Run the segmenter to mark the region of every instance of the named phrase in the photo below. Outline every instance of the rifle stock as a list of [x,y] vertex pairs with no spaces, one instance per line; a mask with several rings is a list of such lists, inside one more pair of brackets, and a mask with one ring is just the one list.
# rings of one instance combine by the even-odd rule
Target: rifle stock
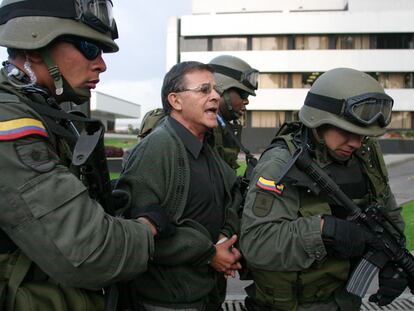
[[[361,261],[353,272],[348,282],[347,287],[347,291],[360,297],[365,295],[369,285],[376,273],[389,261],[393,261],[406,272],[411,289],[414,284],[414,257],[405,247],[405,239],[404,235],[388,218],[381,210],[378,206],[371,206],[362,211],[339,187],[312,159],[307,151],[306,147],[298,148],[293,156],[292,160],[286,171],[282,175],[278,182],[280,183],[294,164],[299,170],[304,172],[313,182],[312,189],[315,193],[323,192],[329,196],[335,203],[346,209],[349,213],[348,220],[361,224],[376,237],[375,242],[369,245],[369,250],[363,257]],[[388,229],[393,227],[393,233]]]

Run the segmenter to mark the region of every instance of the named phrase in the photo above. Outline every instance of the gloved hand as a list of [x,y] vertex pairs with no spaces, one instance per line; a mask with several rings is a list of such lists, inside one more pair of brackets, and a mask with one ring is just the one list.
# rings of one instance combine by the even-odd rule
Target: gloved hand
[[132,219],[136,219],[140,217],[146,218],[156,227],[157,233],[155,237],[157,239],[165,238],[174,235],[176,231],[176,227],[171,221],[170,216],[166,213],[165,209],[158,205],[150,205],[142,208],[135,208],[131,209],[130,215]]
[[117,189],[116,189],[112,191],[112,198],[115,208],[115,210],[123,210],[127,209],[130,203],[131,198],[129,193],[123,190]]
[[369,297],[369,301],[375,303],[379,306],[384,306],[390,304],[395,298],[399,297],[408,285],[407,276],[405,272],[401,268],[397,267],[394,263],[390,262],[385,265],[380,271],[378,275],[379,281],[379,288],[376,294],[374,294]]
[[361,226],[349,221],[343,220],[330,215],[323,216],[324,222],[322,230],[322,238],[329,254],[345,259],[361,257],[365,252],[367,245],[375,240],[375,236]]

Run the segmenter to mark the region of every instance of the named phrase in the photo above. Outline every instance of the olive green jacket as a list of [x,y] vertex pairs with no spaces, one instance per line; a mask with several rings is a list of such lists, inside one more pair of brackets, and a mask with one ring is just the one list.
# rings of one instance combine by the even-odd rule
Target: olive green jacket
[[[177,227],[177,233],[171,238],[156,240],[154,257],[150,263],[148,271],[140,276],[136,281],[137,292],[144,300],[166,305],[175,304],[187,304],[205,298],[215,284],[215,274],[208,264],[215,253],[215,244],[206,228],[194,220],[182,217],[184,209],[186,205],[190,182],[190,168],[186,149],[183,143],[171,126],[168,118],[164,122],[138,144],[132,152],[118,182],[117,187],[132,194],[132,208],[140,208],[154,203],[163,206]],[[225,188],[225,200],[222,205],[225,210],[225,219],[220,232],[228,237],[239,232],[239,223],[236,211],[240,203],[241,199],[236,183],[236,177],[234,173],[217,154],[216,159]]]
[[[100,205],[89,197],[87,190],[80,180],[63,164],[68,161],[61,158],[55,144],[60,139],[48,131],[48,137],[32,135],[19,138],[0,141],[0,164],[2,175],[0,179],[0,209],[1,217],[0,226],[19,248],[25,254],[45,273],[56,283],[79,288],[99,288],[119,280],[131,278],[146,269],[148,259],[153,253],[153,238],[148,226],[139,222],[112,217],[105,213]],[[24,103],[29,99],[8,83],[3,68],[0,80],[0,126],[7,126],[6,122],[20,120],[24,118],[39,120],[46,127],[40,115]],[[31,99],[41,104],[48,105],[40,94],[32,94]]]
[[[241,247],[244,255],[251,266],[278,271],[296,271],[308,268],[317,261],[322,261],[327,254],[321,237],[320,222],[320,216],[304,217],[297,218],[301,203],[298,188],[286,186],[281,195],[269,191],[265,192],[270,195],[271,207],[266,215],[258,216],[257,209],[259,203],[256,199],[257,194],[264,191],[255,184],[261,176],[269,180],[277,180],[286,165],[291,158],[291,154],[287,148],[278,146],[266,152],[256,166],[247,197],[242,220],[241,239]],[[385,210],[395,222],[402,228],[403,222],[398,206],[388,184],[386,184],[381,195]]]
[[[281,277],[286,279],[293,272],[303,271],[308,273],[316,271],[326,263],[334,258],[329,257],[322,240],[320,227],[321,215],[317,213],[311,213],[313,203],[315,210],[324,210],[321,206],[321,199],[298,188],[287,184],[277,192],[262,189],[257,184],[259,178],[276,181],[293,155],[283,143],[274,147],[263,154],[254,171],[243,214],[241,229],[240,246],[250,268],[254,271],[260,271],[260,275],[273,275],[277,278]],[[374,149],[375,140],[368,139],[364,144],[359,153],[371,171],[370,175],[377,179],[379,186],[373,191],[377,202],[383,205],[385,210],[393,221],[402,229],[404,225],[398,206],[387,182],[387,174],[381,155],[375,156]],[[266,281],[257,278],[257,285],[262,289],[272,285],[261,283]],[[327,159],[317,158],[318,164],[328,164]],[[326,280],[331,276],[320,273],[319,277]],[[305,204],[308,208],[306,216],[302,208]],[[278,297],[280,293],[275,292],[269,296]],[[277,289],[278,281],[274,279],[274,283]],[[280,272],[285,272],[286,276],[282,276]],[[326,214],[330,213],[329,206]],[[338,270],[340,266],[336,263]]]

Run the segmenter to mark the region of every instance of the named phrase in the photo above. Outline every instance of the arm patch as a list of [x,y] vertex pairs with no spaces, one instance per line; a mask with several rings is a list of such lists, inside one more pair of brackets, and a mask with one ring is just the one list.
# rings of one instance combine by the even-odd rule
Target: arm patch
[[39,135],[44,137],[48,137],[48,134],[42,122],[38,120],[31,118],[21,118],[12,120],[4,121],[0,121],[0,141],[13,140],[31,135]]
[[18,155],[21,162],[30,168],[37,172],[42,173],[47,172],[53,169],[56,165],[58,161],[57,157],[50,151],[46,142],[42,141],[37,141],[32,143],[28,144],[15,145],[16,152]]
[[267,216],[270,212],[273,204],[274,198],[275,197],[271,194],[263,192],[258,192],[257,191],[255,200],[253,206],[253,213],[258,217],[263,217]]

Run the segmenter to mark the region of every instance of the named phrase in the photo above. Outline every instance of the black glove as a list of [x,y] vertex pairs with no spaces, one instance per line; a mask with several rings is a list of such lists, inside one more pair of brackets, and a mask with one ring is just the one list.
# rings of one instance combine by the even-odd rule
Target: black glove
[[140,217],[144,217],[148,219],[156,228],[157,234],[155,238],[159,239],[168,237],[174,235],[176,231],[176,227],[171,221],[169,216],[166,212],[165,209],[158,205],[150,205],[142,208],[132,208],[130,214],[131,218],[136,219]]
[[360,257],[365,253],[366,245],[374,241],[374,236],[364,228],[352,222],[340,219],[326,214],[323,218],[324,220],[324,224],[322,230],[322,238],[326,248],[331,255],[346,259],[349,258],[355,258]]
[[407,276],[405,272],[401,268],[397,267],[394,263],[387,263],[380,271],[378,275],[379,283],[379,288],[376,294],[374,294],[369,297],[369,301],[375,303],[379,306],[384,306],[390,304],[395,298],[399,297],[408,285]]
[[130,201],[130,195],[128,192],[118,189],[112,191],[112,198],[115,208],[115,210],[124,210],[129,207]]

